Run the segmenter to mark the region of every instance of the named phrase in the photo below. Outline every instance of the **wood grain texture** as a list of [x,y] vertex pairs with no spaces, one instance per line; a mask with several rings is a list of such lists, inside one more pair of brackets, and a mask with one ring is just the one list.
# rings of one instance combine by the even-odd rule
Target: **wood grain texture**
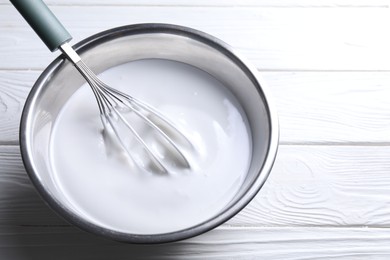
[[[85,0],[81,1],[77,0],[45,0],[46,3],[50,5],[120,5],[162,6],[263,6],[270,7],[268,6],[277,7],[365,7],[363,8],[372,7],[388,7],[390,3],[386,0],[318,0],[314,1],[310,0],[293,0],[295,1],[287,0],[212,0],[214,1],[206,0],[150,0],[146,1],[138,0]],[[10,4],[8,0],[0,0],[0,4]]]
[[269,178],[263,188],[247,208],[229,223],[235,226],[245,225],[266,226],[320,226],[324,227],[335,226],[351,226],[390,227],[390,221],[390,170],[390,163],[389,159],[390,147],[386,146],[281,146],[275,165]]
[[[281,146],[273,171],[265,185],[252,202],[239,214],[224,225],[231,227],[262,227],[266,226],[270,227],[293,226],[297,227],[310,226],[327,227],[325,226],[390,227],[390,167],[390,147],[384,146],[288,146]],[[0,226],[50,226],[67,225],[67,223],[51,211],[38,196],[33,188],[23,167],[17,146],[0,146]]]
[[329,143],[354,143],[364,144],[377,143],[386,144],[390,143],[390,103],[388,97],[390,97],[390,72],[372,73],[364,72],[342,73],[322,72],[324,73],[311,72],[301,73],[303,72],[279,73],[263,73],[266,81],[270,87],[279,112],[281,143],[310,143],[314,144]]
[[39,75],[37,72],[33,72],[25,71],[21,72],[5,71],[0,71],[0,144],[16,144],[18,141],[18,132],[21,113],[28,94],[34,82]]
[[[271,94],[276,101],[276,107],[279,113],[281,144],[308,144],[351,143],[366,144],[390,143],[390,103],[388,99],[390,95],[390,72],[260,72],[271,90]],[[40,71],[0,71],[0,144],[16,144],[18,140],[18,130],[21,112],[29,90],[39,75]]]
[[[251,60],[261,70],[390,70],[390,53],[387,48],[390,44],[390,39],[383,32],[390,21],[387,8],[276,8],[254,7],[220,7],[216,8],[200,7],[178,7],[172,6],[162,7],[152,6],[148,7],[138,6],[52,6],[54,12],[74,36],[74,43],[94,33],[114,27],[129,24],[151,22],[173,23],[191,27],[207,32],[227,42]],[[0,69],[43,69],[55,55],[48,52],[46,48],[32,31],[13,7],[9,5],[0,5]],[[371,17],[363,20],[362,17]]]
[[211,259],[216,260],[237,259],[241,260],[248,259],[284,259],[288,260],[305,259],[388,259],[390,255],[388,248],[390,241],[390,234],[387,229],[337,228],[303,228],[299,229],[285,228],[219,228],[198,237],[175,243],[149,246],[141,245],[130,245],[107,241],[89,234],[84,233],[73,227],[58,227],[54,228],[40,227],[0,227],[0,255],[7,259],[19,260],[26,259],[38,260],[55,259],[173,259]]

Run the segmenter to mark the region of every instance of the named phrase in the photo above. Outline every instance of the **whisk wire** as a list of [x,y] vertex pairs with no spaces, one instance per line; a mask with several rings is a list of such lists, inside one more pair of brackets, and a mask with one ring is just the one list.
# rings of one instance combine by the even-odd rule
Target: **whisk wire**
[[117,124],[113,121],[113,117],[118,120],[127,127],[135,138],[149,155],[155,165],[161,172],[168,173],[168,168],[165,162],[160,157],[144,140],[138,132],[126,119],[118,109],[120,105],[133,112],[162,137],[169,146],[182,166],[186,168],[190,168],[190,164],[180,149],[172,138],[154,122],[148,116],[156,117],[161,122],[163,122],[164,126],[173,132],[188,144],[191,144],[187,139],[176,127],[157,111],[150,106],[138,100],[131,96],[112,88],[99,79],[96,75],[81,59],[70,46],[61,46],[61,49],[73,63],[77,69],[84,77],[91,88],[97,101],[103,125],[106,126],[107,121],[121,145],[132,159],[136,161],[129,150],[129,146],[125,144],[120,132],[117,128]]

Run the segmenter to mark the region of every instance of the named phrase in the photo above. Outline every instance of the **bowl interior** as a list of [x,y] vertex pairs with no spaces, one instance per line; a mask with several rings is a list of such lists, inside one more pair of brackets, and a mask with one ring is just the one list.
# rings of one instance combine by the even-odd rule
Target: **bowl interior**
[[[111,67],[131,61],[154,58],[171,60],[189,64],[205,71],[210,74],[226,86],[236,97],[241,104],[247,116],[252,137],[252,159],[248,173],[240,191],[220,215],[215,217],[214,224],[211,220],[203,225],[203,229],[209,228],[227,219],[247,204],[264,182],[270,169],[263,170],[266,163],[272,164],[275,154],[270,151],[271,145],[271,138],[274,133],[275,126],[271,119],[268,101],[252,69],[247,66],[225,46],[213,38],[194,31],[177,28],[164,29],[155,27],[147,29],[124,29],[101,34],[88,39],[77,47],[79,54],[95,73],[99,73]],[[47,68],[36,83],[28,99],[22,120],[21,135],[21,143],[23,158],[30,176],[40,192],[50,205],[62,212],[68,220],[85,225],[93,225],[80,218],[61,193],[53,180],[50,161],[49,144],[54,122],[61,108],[69,98],[85,81],[69,61],[64,60],[60,57]]]

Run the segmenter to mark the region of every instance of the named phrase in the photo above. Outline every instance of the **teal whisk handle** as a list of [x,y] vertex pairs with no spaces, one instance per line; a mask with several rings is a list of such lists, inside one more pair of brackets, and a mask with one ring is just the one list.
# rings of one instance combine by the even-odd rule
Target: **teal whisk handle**
[[36,33],[46,45],[52,52],[56,50],[63,44],[70,41],[73,38],[56,17],[42,0],[9,0],[29,24],[33,28]]

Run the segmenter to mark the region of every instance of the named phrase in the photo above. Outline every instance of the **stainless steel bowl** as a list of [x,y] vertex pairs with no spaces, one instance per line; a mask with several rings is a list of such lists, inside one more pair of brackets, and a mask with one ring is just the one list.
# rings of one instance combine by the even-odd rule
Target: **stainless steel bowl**
[[28,97],[23,111],[20,128],[20,143],[22,158],[26,169],[33,183],[45,201],[58,213],[70,222],[83,229],[115,240],[133,243],[159,243],[175,241],[195,236],[212,229],[231,218],[249,203],[263,185],[271,170],[276,155],[278,144],[278,125],[275,109],[270,101],[268,91],[256,70],[226,44],[215,38],[202,32],[181,26],[162,24],[140,24],[116,28],[94,35],[77,44],[75,48],[89,66],[97,73],[117,65],[136,60],[154,58],[165,59],[182,62],[195,66],[209,73],[230,89],[240,102],[248,118],[253,141],[252,159],[247,176],[239,192],[221,213],[198,225],[172,233],[149,235],[123,233],[101,227],[89,222],[78,215],[64,203],[65,199],[54,183],[51,171],[49,151],[49,142],[53,124],[61,108],[72,94],[84,83],[84,79],[80,76],[73,66],[61,56],[55,60],[46,68],[33,87]]

